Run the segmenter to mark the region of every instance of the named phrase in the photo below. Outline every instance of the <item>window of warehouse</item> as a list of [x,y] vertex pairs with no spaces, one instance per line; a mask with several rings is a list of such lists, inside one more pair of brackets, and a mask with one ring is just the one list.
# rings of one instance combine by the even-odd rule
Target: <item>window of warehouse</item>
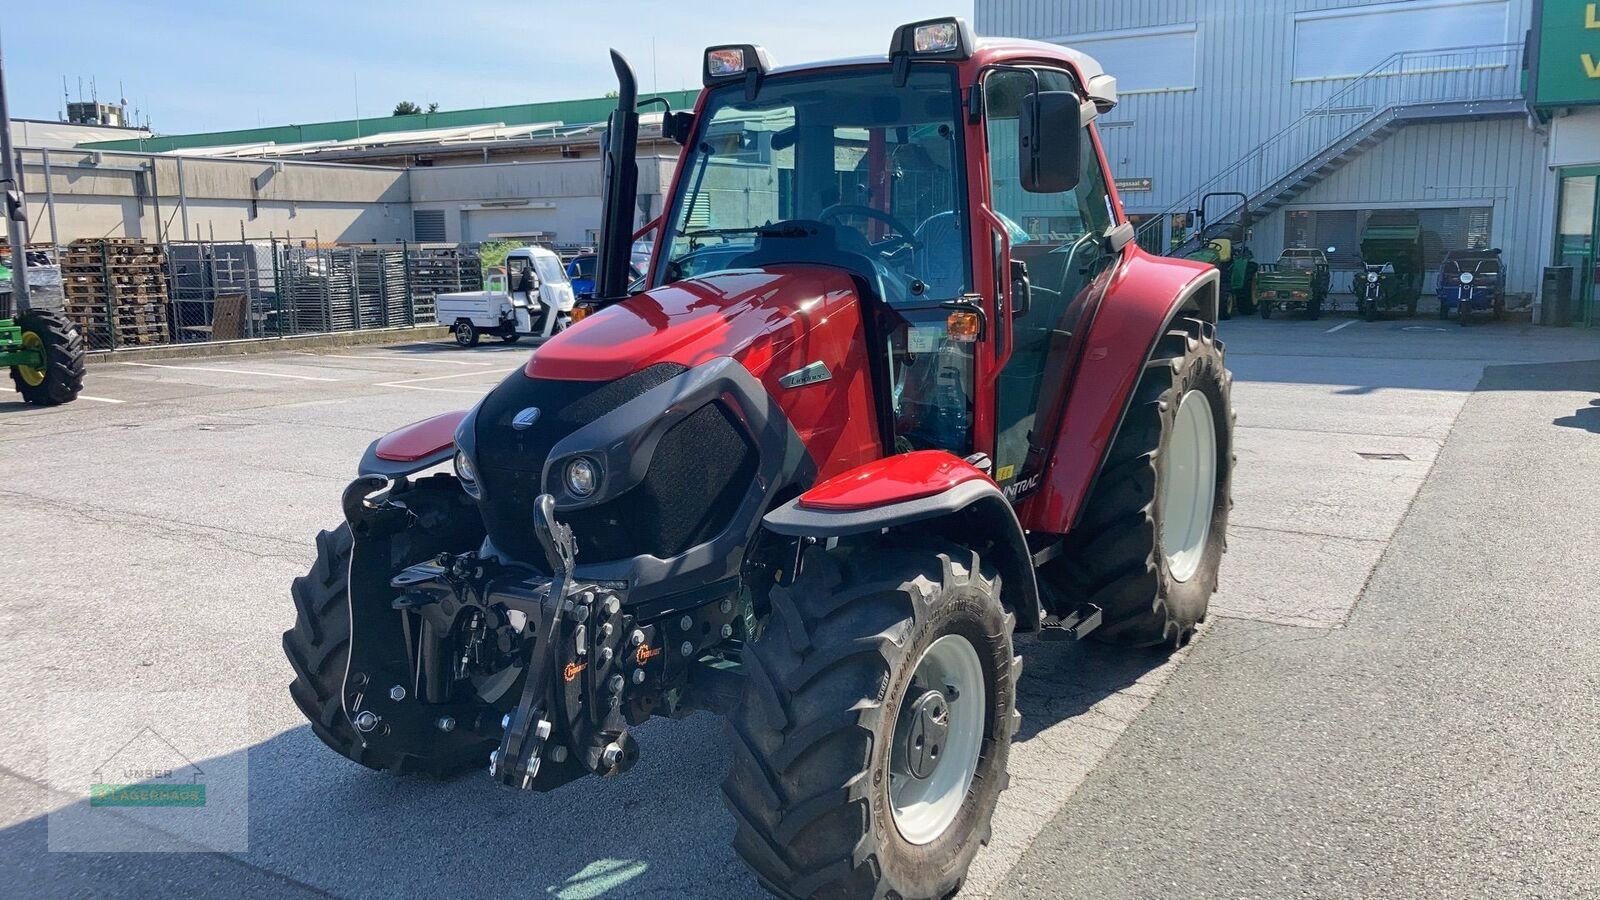
[[1197,24],[1190,24],[1110,31],[1054,38],[1053,42],[1087,53],[1100,63],[1106,72],[1117,77],[1119,95],[1161,91],[1192,90],[1196,85]]
[[[1435,50],[1500,44],[1510,42],[1508,0],[1409,0],[1295,14],[1294,30],[1294,81],[1355,77],[1372,70],[1398,52]],[[1414,61],[1417,68],[1430,67],[1426,55]],[[1448,65],[1453,58],[1442,58],[1436,65]]]
[[[1335,247],[1329,262],[1336,268],[1353,268],[1359,263],[1360,235],[1370,210],[1289,210],[1285,216],[1285,247]],[[1424,263],[1427,268],[1437,268],[1446,249],[1486,249],[1492,247],[1492,207],[1448,207],[1415,209],[1423,233]]]

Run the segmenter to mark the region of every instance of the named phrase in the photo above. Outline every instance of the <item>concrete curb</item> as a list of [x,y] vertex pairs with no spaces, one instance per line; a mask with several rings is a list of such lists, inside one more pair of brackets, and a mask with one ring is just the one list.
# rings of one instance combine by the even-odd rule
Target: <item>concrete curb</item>
[[443,326],[422,326],[229,341],[133,348],[117,350],[93,351],[87,354],[86,361],[90,364],[132,360],[174,359],[243,355],[350,346],[443,340],[451,333]]

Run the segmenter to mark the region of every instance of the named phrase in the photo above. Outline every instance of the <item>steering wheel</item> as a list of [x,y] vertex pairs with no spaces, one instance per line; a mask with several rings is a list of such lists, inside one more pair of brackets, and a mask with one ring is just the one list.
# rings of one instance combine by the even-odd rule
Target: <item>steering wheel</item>
[[911,237],[913,230],[891,214],[865,205],[849,204],[836,204],[821,211],[816,220],[826,223],[847,216],[860,216],[877,220],[889,226],[896,235],[872,246],[887,258],[903,247],[915,250],[918,246],[917,242]]

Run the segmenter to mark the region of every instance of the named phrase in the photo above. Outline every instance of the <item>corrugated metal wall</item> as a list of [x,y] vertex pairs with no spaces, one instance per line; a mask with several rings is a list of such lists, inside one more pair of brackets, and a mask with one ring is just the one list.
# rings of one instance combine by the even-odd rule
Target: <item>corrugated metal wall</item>
[[[1161,211],[1351,82],[1351,78],[1293,83],[1295,13],[1370,5],[1356,0],[999,0],[975,0],[975,26],[979,33],[1054,40],[1109,31],[1198,23],[1195,89],[1131,94],[1099,121],[1101,138],[1118,178],[1153,178],[1153,191],[1123,192],[1122,199],[1130,214]],[[1294,201],[1293,208],[1437,205],[1446,200],[1489,201],[1495,205],[1495,243],[1505,249],[1515,292],[1535,292],[1539,268],[1547,254],[1540,241],[1549,215],[1543,137],[1519,120],[1503,120],[1408,127]],[[1509,0],[1509,35],[1484,35],[1483,44],[1520,40],[1531,17],[1531,0]],[[1274,258],[1283,241],[1282,210],[1256,226],[1257,254]]]

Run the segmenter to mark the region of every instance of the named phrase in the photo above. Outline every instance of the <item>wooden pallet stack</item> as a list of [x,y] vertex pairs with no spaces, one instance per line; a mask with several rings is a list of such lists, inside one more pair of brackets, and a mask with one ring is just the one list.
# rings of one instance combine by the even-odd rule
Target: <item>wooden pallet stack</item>
[[90,347],[96,349],[169,343],[170,339],[168,314],[169,298],[164,254],[160,244],[134,238],[73,240],[61,258],[65,313],[78,324]]

